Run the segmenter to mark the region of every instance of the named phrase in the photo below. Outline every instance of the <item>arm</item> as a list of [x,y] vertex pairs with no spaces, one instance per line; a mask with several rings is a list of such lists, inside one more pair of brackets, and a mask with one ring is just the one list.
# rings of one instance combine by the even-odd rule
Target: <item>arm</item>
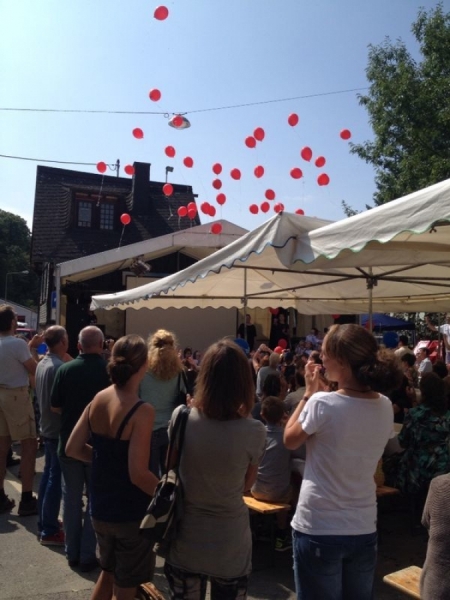
[[258,469],[258,465],[254,465],[250,464],[249,465],[246,472],[244,482],[244,493],[249,491],[255,482],[257,478]]
[[299,421],[299,417],[303,410],[309,397],[319,389],[320,366],[313,363],[307,365],[305,372],[306,385],[305,394],[291,415],[286,425],[284,432],[284,443],[286,447],[291,450],[297,449],[299,447],[306,441],[309,436],[305,431],[303,431],[302,425]]
[[86,443],[90,436],[88,418],[90,403],[85,409],[82,414],[71,434],[66,445],[65,451],[67,456],[85,462],[92,462],[92,446]]
[[131,482],[147,494],[152,496],[159,481],[159,480],[149,469],[150,448],[151,444],[151,437],[154,421],[154,408],[148,404],[144,404],[138,410],[131,420],[132,428],[130,439],[128,458],[128,467]]

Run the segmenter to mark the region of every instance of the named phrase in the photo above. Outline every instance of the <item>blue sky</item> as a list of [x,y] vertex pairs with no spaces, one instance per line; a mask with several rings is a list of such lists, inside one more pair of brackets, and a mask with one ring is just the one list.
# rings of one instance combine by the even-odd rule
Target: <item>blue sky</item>
[[[338,132],[347,127],[356,143],[373,137],[366,112],[359,106],[355,92],[203,112],[198,110],[366,87],[367,45],[381,43],[387,35],[393,40],[401,38],[416,57],[418,49],[410,30],[420,7],[433,8],[438,2],[423,0],[219,0],[174,0],[170,2],[135,0],[78,0],[69,3],[58,0],[0,0],[0,108],[75,109],[186,112],[192,127],[181,132],[170,128],[164,115],[72,114],[0,111],[0,154],[43,159],[92,163],[121,161],[123,167],[135,160],[150,162],[152,179],[164,181],[166,164],[175,167],[169,181],[192,185],[200,203],[207,201],[216,206],[218,216],[252,230],[273,215],[273,205],[281,201],[289,212],[302,207],[306,215],[334,219],[343,218],[341,199],[358,210],[371,203],[374,188],[374,170],[349,152],[348,142],[342,141]],[[0,158],[0,208],[24,216],[31,228],[37,162]],[[223,208],[216,205],[211,166],[216,162],[223,164],[222,191],[228,198]],[[249,204],[262,204],[267,187],[277,192],[269,214],[250,215]],[[321,170],[299,158],[302,146],[312,147],[314,157],[325,155],[328,164]],[[264,128],[267,137],[253,149],[248,149],[243,142],[258,127]],[[165,4],[171,13],[164,22],[152,18],[157,4]],[[163,93],[160,103],[150,102],[148,92],[155,87]],[[330,176],[330,185],[319,188],[316,178],[323,171]],[[289,113],[298,113],[301,122],[294,129],[286,123]],[[265,167],[265,177],[256,180],[252,171],[259,163]],[[300,166],[305,176],[299,180],[291,179],[289,171]],[[171,144],[178,152],[173,160],[166,157],[163,149]],[[228,174],[233,167],[242,170],[242,180],[234,181]],[[137,126],[146,134],[143,140],[134,139],[131,132]],[[185,155],[194,159],[193,169],[182,166]],[[65,167],[96,172],[95,167]],[[444,1],[444,8],[450,10],[450,0]],[[212,220],[201,214],[202,223]]]

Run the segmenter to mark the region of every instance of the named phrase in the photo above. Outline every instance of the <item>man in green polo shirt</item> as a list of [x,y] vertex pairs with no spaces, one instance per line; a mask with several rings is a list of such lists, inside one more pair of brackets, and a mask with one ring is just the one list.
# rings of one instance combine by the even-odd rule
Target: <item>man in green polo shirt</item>
[[80,331],[78,342],[79,356],[72,361],[61,366],[56,374],[51,394],[51,409],[61,414],[61,424],[58,451],[62,474],[63,521],[65,534],[65,544],[66,556],[70,566],[79,566],[81,571],[88,572],[97,566],[96,553],[96,541],[89,514],[89,502],[83,519],[83,493],[85,488],[89,490],[91,465],[65,456],[65,446],[72,431],[85,408],[98,392],[110,384],[106,369],[106,364],[102,357],[104,337],[102,332],[97,326],[89,326]]

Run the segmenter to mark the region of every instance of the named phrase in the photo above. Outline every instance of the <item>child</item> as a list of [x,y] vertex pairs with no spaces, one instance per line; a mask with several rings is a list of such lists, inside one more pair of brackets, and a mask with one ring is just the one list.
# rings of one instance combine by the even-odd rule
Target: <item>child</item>
[[[283,434],[286,417],[284,402],[275,396],[269,396],[262,401],[261,408],[261,416],[266,425],[267,433],[265,453],[259,465],[257,479],[251,490],[252,496],[261,501],[285,503],[290,503],[292,495],[290,484],[291,469],[290,464],[290,451],[286,449],[283,443]],[[277,529],[275,550],[283,551],[292,547],[290,532],[287,524],[288,510],[277,513]]]

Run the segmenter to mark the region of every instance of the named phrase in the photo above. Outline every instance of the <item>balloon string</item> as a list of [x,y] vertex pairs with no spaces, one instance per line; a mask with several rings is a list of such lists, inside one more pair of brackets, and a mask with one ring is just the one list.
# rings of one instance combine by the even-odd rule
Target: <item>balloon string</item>
[[99,207],[100,203],[100,201],[102,193],[104,181],[104,174],[102,174],[102,176],[100,190],[96,207]]
[[119,242],[118,248],[122,247],[121,246],[122,241],[124,232],[125,230],[125,225],[123,225],[123,226]]

